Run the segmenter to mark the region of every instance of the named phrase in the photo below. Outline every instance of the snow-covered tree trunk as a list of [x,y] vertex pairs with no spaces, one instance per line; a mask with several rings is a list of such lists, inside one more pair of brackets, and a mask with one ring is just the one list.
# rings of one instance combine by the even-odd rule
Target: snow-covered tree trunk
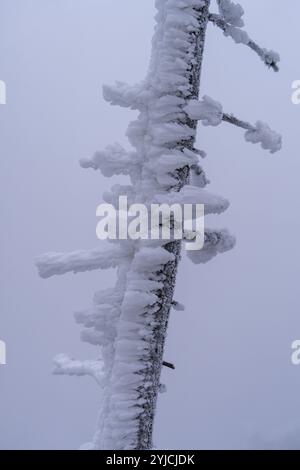
[[[152,52],[157,54],[155,67],[150,71],[149,84],[157,96],[158,100],[171,97],[183,99],[198,99],[201,72],[210,0],[205,0],[202,6],[197,6],[197,2],[191,2],[194,6],[192,14],[195,20],[195,27],[191,32],[180,23],[180,15],[177,23],[168,28],[169,12],[161,8],[159,21],[163,21],[159,26],[161,36],[160,50]],[[139,386],[140,396],[143,400],[142,411],[138,418],[138,431],[135,445],[135,449],[152,449],[152,436],[156,405],[159,388],[170,309],[171,310],[176,279],[177,269],[181,251],[181,241],[174,241],[165,245],[165,249],[174,255],[174,259],[168,262],[156,275],[162,279],[162,288],[156,291],[159,307],[153,315],[155,326],[152,333],[150,354],[151,360],[141,375],[141,382]],[[190,138],[169,143],[165,143],[166,148],[181,151],[185,148],[194,151],[196,122],[191,120],[182,112],[182,115],[175,118],[171,115],[165,117],[165,122],[176,123],[180,125],[189,126],[192,130]],[[160,78],[160,73],[168,73],[178,73],[190,86],[179,92],[177,87],[171,90],[168,81],[162,82]],[[180,190],[189,180],[189,166],[185,166],[177,172],[178,181],[175,189]],[[180,74],[180,68],[172,72],[174,65],[181,55],[183,50],[188,60],[181,62],[184,66]],[[185,36],[183,40],[188,42],[188,52],[179,44],[176,48],[176,43],[179,39],[180,34]],[[149,102],[149,108],[142,112],[151,114],[155,110],[156,100]],[[175,44],[171,54],[167,45],[170,40]],[[151,136],[151,126],[153,125],[150,120],[146,134]]]
[[[205,207],[205,214],[218,214],[226,210],[229,204],[222,198],[209,194],[205,188],[208,181],[198,161],[204,153],[195,148],[197,122],[202,121],[204,125],[219,125],[222,121],[236,125],[246,130],[246,140],[260,144],[273,153],[281,148],[281,138],[260,120],[255,126],[223,112],[221,104],[206,96],[200,102],[198,98],[207,24],[211,22],[236,41],[246,45],[256,52],[267,65],[277,70],[278,55],[257,46],[241,28],[243,9],[229,0],[217,0],[220,15],[209,13],[210,0],[156,0],[157,14],[151,61],[148,74],[143,83],[132,87],[120,82],[113,86],[104,86],[104,98],[112,104],[139,110],[138,119],[129,125],[127,135],[134,151],[127,152],[118,144],[81,161],[81,167],[99,170],[106,176],[123,174],[130,178],[130,185],[114,185],[111,192],[103,194],[105,201],[118,207],[119,196],[127,196],[129,204],[178,203],[202,203]],[[55,360],[55,374],[84,375],[92,376],[102,388],[101,410],[98,428],[92,443],[85,447],[91,449],[151,449],[153,426],[158,393],[161,389],[160,378],[164,360],[164,349],[171,307],[180,308],[173,299],[177,270],[181,254],[181,240],[128,239],[124,233],[103,249],[73,252],[68,254],[52,253],[39,257],[37,264],[42,278],[69,272],[82,272],[95,269],[117,268],[117,282],[115,288],[97,292],[90,310],[75,313],[76,321],[84,326],[82,339],[102,349],[100,359],[85,361],[71,359],[65,355],[59,355]],[[205,244],[201,251],[192,251],[187,254],[195,263],[207,262],[217,254],[232,249],[235,240],[224,230],[214,230],[205,228]]]
[[[132,124],[132,128],[140,128],[143,138],[132,141],[138,153],[144,153],[144,167],[153,157],[153,153],[158,152],[157,159],[166,152],[181,152],[185,149],[194,152],[196,121],[191,120],[181,108],[188,99],[198,99],[199,86],[210,0],[203,1],[191,0],[181,2],[163,1],[157,1],[157,24],[149,73],[143,88],[144,93],[148,92],[150,96],[143,104],[137,122]],[[172,254],[172,258],[157,270],[147,271],[147,276],[150,281],[155,280],[160,282],[159,288],[151,292],[156,296],[155,308],[144,309],[142,328],[147,331],[148,351],[142,360],[143,366],[137,373],[134,389],[138,391],[137,399],[140,403],[135,420],[133,437],[129,445],[130,448],[141,449],[150,449],[152,445],[152,437],[156,403],[158,394],[169,315],[172,304],[177,270],[181,249],[181,241],[173,241],[163,247]],[[115,409],[119,407],[119,396],[113,394],[118,391],[118,380],[114,387],[113,378],[115,372],[121,366],[116,358],[111,373],[108,410],[100,439],[101,445],[106,448],[112,445],[110,437],[114,429],[120,429],[123,419]],[[167,182],[168,191],[172,190],[179,191],[189,180],[189,166],[187,165],[178,170]],[[138,181],[137,200],[151,199],[151,190],[149,195],[147,185],[158,186],[153,181],[153,172],[142,171],[142,178]],[[128,318],[132,319],[132,313],[122,311],[120,320],[125,325]],[[183,126],[184,131],[182,137],[178,139],[177,132],[172,133],[172,127],[176,130],[175,126]],[[166,127],[165,135],[156,136],[156,127],[161,125]],[[115,90],[106,88],[106,97],[113,102]],[[123,339],[130,338],[131,323],[127,323],[129,329],[122,332]],[[129,275],[135,277],[135,270],[130,268]],[[152,136],[159,141],[148,144]],[[138,311],[134,321],[139,321],[140,313]],[[124,361],[124,356],[120,351],[120,362]],[[128,433],[126,433],[125,446],[128,445]],[[141,241],[139,248],[139,252],[144,248]],[[119,353],[117,343],[115,355]],[[119,441],[118,448],[123,444]],[[149,331],[149,324],[153,325]]]

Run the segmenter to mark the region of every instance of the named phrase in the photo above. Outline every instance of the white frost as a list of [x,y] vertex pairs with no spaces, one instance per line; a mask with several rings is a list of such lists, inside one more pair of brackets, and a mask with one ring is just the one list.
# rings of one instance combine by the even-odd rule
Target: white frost
[[221,16],[223,17],[226,22],[233,25],[233,26],[242,27],[244,26],[244,21],[242,20],[243,14],[244,16],[244,11],[241,5],[235,3],[230,0],[218,0],[219,11]]
[[205,207],[205,214],[220,214],[229,208],[229,201],[224,198],[209,192],[207,190],[192,186],[184,186],[181,191],[164,194],[156,195],[153,201],[155,203],[163,204],[165,203],[170,205],[177,204],[203,204]]
[[204,96],[201,101],[191,100],[185,108],[185,110],[191,119],[196,120],[202,121],[203,125],[208,126],[217,126],[221,124],[223,116],[223,109],[221,104],[208,96]]
[[205,241],[203,250],[193,251],[187,251],[187,255],[190,260],[195,264],[200,264],[209,262],[209,261],[220,253],[223,253],[232,249],[235,245],[236,241],[234,237],[226,230],[221,230],[219,231],[215,230],[211,230],[205,229]]
[[228,26],[224,32],[225,37],[226,36],[230,36],[237,44],[242,44],[246,45],[250,42],[250,38],[247,32],[237,27],[232,26]]
[[128,153],[122,146],[118,144],[114,144],[109,146],[104,150],[95,153],[92,158],[84,158],[80,160],[80,164],[82,168],[92,168],[95,170],[100,170],[104,176],[109,177],[122,174],[125,175],[129,175],[132,171],[136,169],[140,162],[138,155],[134,152]]
[[69,253],[48,253],[41,256],[36,259],[36,264],[38,268],[40,276],[43,278],[47,278],[56,275],[61,275],[70,272],[75,272],[73,273],[88,271],[98,269],[107,269],[116,267],[121,260],[126,258],[131,255],[120,247],[115,245],[111,245],[105,249],[97,249],[86,251],[77,251]]
[[102,366],[103,366],[102,362],[89,360],[85,361],[81,361],[69,358],[66,354],[59,354],[54,359],[55,368],[53,372],[56,375],[86,376],[87,375],[93,377],[97,382],[101,383],[103,377]]
[[265,122],[258,121],[254,130],[249,130],[245,133],[245,137],[246,141],[256,144],[256,143],[260,143],[263,149],[270,150],[270,153],[274,153],[278,151],[282,148],[282,139],[281,135],[270,129],[270,127]]

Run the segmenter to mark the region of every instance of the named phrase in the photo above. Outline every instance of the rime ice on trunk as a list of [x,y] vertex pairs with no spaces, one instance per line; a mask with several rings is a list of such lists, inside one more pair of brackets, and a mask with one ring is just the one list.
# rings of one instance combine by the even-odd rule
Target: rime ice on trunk
[[[127,134],[133,150],[128,152],[119,145],[111,146],[88,159],[81,160],[81,166],[101,171],[106,176],[123,174],[130,178],[130,185],[115,185],[104,197],[105,201],[116,205],[119,195],[126,195],[130,202],[150,204],[155,201],[180,202],[192,197],[204,202],[206,213],[221,213],[229,206],[227,201],[206,191],[207,179],[200,163],[203,152],[195,149],[197,120],[206,125],[219,125],[223,120],[246,130],[246,140],[260,144],[272,152],[279,150],[282,139],[264,123],[258,122],[255,126],[224,113],[221,105],[208,97],[198,100],[200,80],[207,24],[210,20],[228,35],[244,37],[244,43],[254,50],[241,29],[243,10],[229,0],[218,0],[220,15],[213,15],[209,13],[210,0],[157,0],[156,28],[149,72],[144,82],[136,87],[119,82],[114,86],[104,86],[104,98],[113,104],[140,110],[137,120],[130,124]],[[51,253],[38,258],[37,263],[42,277],[65,273],[117,267],[117,282],[115,288],[96,292],[91,309],[74,314],[76,321],[84,326],[81,339],[101,348],[101,359],[80,362],[60,354],[55,360],[55,374],[86,375],[93,377],[102,389],[101,410],[98,428],[92,443],[84,447],[91,449],[151,449],[157,394],[163,389],[160,383],[161,370],[164,362],[164,352],[170,309],[180,305],[173,300],[177,270],[181,254],[181,241],[121,240],[109,243],[109,248],[75,252],[67,254]],[[206,229],[204,246],[201,251],[188,253],[193,263],[205,263],[218,254],[231,249],[234,245],[234,238],[225,230]],[[267,65],[277,69],[278,56],[258,47],[257,52]]]
[[[184,2],[158,2],[157,28],[153,42],[153,51],[149,74],[139,93],[140,97],[132,100],[128,104],[141,110],[138,120],[130,126],[128,134],[131,142],[142,159],[140,177],[133,180],[136,199],[150,201],[156,193],[178,191],[189,181],[189,160],[197,155],[184,155],[185,148],[194,154],[196,122],[191,120],[183,110],[183,105],[190,99],[197,99],[208,16],[209,1],[200,2],[195,0]],[[168,262],[157,269],[150,258],[149,266],[135,267],[136,256],[140,256],[146,243],[152,259],[152,250],[151,243],[140,242],[138,252],[134,258],[127,275],[127,290],[122,304],[117,338],[115,344],[115,357],[110,377],[108,405],[105,424],[95,442],[103,448],[119,448],[150,449],[152,445],[152,435],[157,397],[159,390],[161,370],[170,309],[172,305],[177,270],[181,249],[181,241],[165,244],[164,249],[171,254]],[[159,289],[153,289],[152,293],[155,297],[134,314],[132,309],[136,303],[135,299],[137,291],[131,289],[131,279],[144,279],[160,283]],[[126,403],[126,397],[119,397],[120,384],[126,376],[126,362],[133,359],[137,362],[133,384],[127,384],[128,399],[133,400],[134,406],[130,408]],[[163,156],[173,161],[176,154],[185,159],[185,164],[169,173],[156,173],[159,161]],[[133,354],[126,357],[124,350],[124,341],[136,341],[133,325],[139,325],[142,342],[142,354]],[[117,100],[118,90],[105,88],[106,96],[113,102]],[[129,417],[123,421],[122,408]],[[132,297],[127,302],[127,296]]]

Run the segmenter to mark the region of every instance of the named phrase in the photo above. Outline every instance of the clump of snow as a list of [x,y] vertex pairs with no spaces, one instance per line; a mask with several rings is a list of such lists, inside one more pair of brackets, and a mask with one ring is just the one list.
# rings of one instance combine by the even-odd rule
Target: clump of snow
[[[138,322],[138,318],[135,316],[146,312],[144,311],[148,309],[146,308],[153,305],[158,301],[156,294],[144,292],[136,291],[132,291],[128,290],[125,294],[122,307],[124,316],[125,314],[128,320],[129,319],[133,321]],[[140,321],[143,325],[143,320],[141,317]]]
[[168,194],[160,194],[155,196],[153,202],[161,204],[165,203],[170,205],[175,204],[203,204],[205,207],[205,214],[220,214],[228,209],[229,205],[229,201],[217,195],[211,193],[206,190],[192,186],[188,185],[183,187],[181,191],[177,192],[173,192]]
[[88,168],[92,168],[95,170],[100,170],[104,176],[109,177],[116,175],[128,175],[137,170],[137,167],[140,163],[140,159],[137,153],[133,152],[127,152],[121,145],[116,143],[116,144],[107,146],[107,148],[103,151],[96,152],[91,159],[85,158],[81,159],[80,162],[81,167],[86,169]]
[[179,302],[177,301],[173,301],[172,304],[172,308],[176,311],[183,311],[185,310],[185,306]]
[[136,255],[133,262],[132,266],[134,270],[141,272],[153,271],[153,272],[157,271],[164,265],[171,261],[174,261],[174,255],[163,248],[159,247],[155,248],[149,248],[145,247],[140,250]]
[[205,188],[210,182],[207,178],[205,172],[201,166],[197,163],[197,164],[192,166],[191,169],[191,185],[197,187],[201,188]]
[[66,354],[58,354],[54,359],[55,368],[53,372],[56,375],[86,376],[87,375],[92,376],[97,382],[101,383],[102,377],[103,379],[102,366],[103,366],[102,362],[89,360],[85,361],[81,361],[69,358]]
[[230,36],[237,44],[245,44],[245,45],[249,44],[250,40],[250,38],[247,32],[237,27],[233,26],[228,26],[224,32],[225,37],[226,36]]
[[240,27],[244,27],[244,22],[242,18],[244,14],[244,10],[240,4],[235,3],[230,0],[218,0],[219,11],[221,16],[223,17],[226,22],[234,26]]
[[175,143],[181,140],[187,140],[195,135],[195,130],[191,127],[175,123],[161,123],[159,124],[153,124],[152,129],[152,137],[154,145],[162,145]]
[[195,264],[200,264],[209,262],[209,261],[220,253],[223,253],[230,250],[234,248],[236,241],[234,237],[226,230],[220,230],[220,231],[205,229],[205,239],[204,246],[201,250],[187,251],[187,255],[190,260]]
[[156,281],[147,279],[142,279],[129,276],[128,277],[128,289],[133,290],[145,292],[157,291],[163,288],[163,283],[161,282]]
[[150,169],[159,175],[175,171],[176,169],[180,169],[186,166],[190,166],[197,163],[198,159],[196,155],[193,155],[193,157],[189,157],[182,152],[170,152],[155,158],[151,159],[145,166]]
[[113,288],[109,288],[97,291],[94,295],[93,303],[96,305],[109,304],[118,304],[120,303],[122,299],[122,295],[121,291],[112,287]]
[[96,249],[88,251],[77,251],[69,253],[48,253],[37,258],[36,262],[41,278],[47,278],[56,275],[61,275],[70,272],[83,272],[98,269],[108,269],[117,266],[120,261],[125,259],[131,255],[119,246],[110,246],[105,249]]
[[190,100],[187,106],[184,108],[187,113],[191,119],[196,120],[202,121],[203,125],[208,126],[217,126],[221,124],[223,116],[223,109],[221,104],[208,96],[204,96],[201,101],[194,100]]
[[269,66],[273,65],[271,64],[277,64],[279,61],[280,63],[280,55],[276,52],[272,50],[263,49],[263,53],[262,60]]
[[282,139],[281,135],[272,130],[265,122],[257,121],[255,129],[249,130],[245,133],[245,137],[246,141],[256,144],[256,143],[260,143],[263,149],[270,150],[270,153],[274,153],[278,151],[282,148]]
[[114,86],[104,85],[103,88],[103,96],[105,100],[109,102],[113,105],[118,105],[122,107],[129,107],[133,109],[139,109],[143,107],[146,103],[149,96],[145,88],[141,85],[131,86],[118,80]]

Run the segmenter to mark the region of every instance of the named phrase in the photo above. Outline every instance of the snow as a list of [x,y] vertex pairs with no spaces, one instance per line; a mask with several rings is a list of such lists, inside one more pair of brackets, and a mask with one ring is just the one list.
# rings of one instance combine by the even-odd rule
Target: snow
[[250,40],[250,38],[247,32],[239,28],[232,26],[228,26],[224,32],[225,37],[226,36],[230,36],[237,44],[242,44],[246,45],[249,44]]
[[205,239],[204,248],[201,250],[187,251],[187,257],[195,264],[200,264],[209,262],[209,261],[220,253],[223,253],[230,250],[234,248],[236,241],[234,237],[226,230],[219,230],[221,231],[205,229]]
[[103,88],[103,96],[106,101],[113,105],[117,105],[123,107],[128,107],[132,109],[138,109],[142,108],[147,100],[147,92],[143,86],[139,85],[131,86],[123,82],[117,81],[114,86],[104,85]]
[[160,123],[158,124],[153,124],[152,129],[150,136],[151,140],[152,140],[154,145],[162,145],[175,143],[181,140],[187,140],[195,135],[195,130],[187,126],[174,123]]
[[[190,100],[185,109],[191,119],[202,121],[203,125],[208,126],[218,126],[223,121],[223,109],[221,104],[210,97],[204,96],[201,101],[194,100]],[[258,121],[253,129],[247,130],[245,136],[246,141],[254,143],[261,143],[262,148],[268,150],[272,153],[279,151],[282,147],[282,139],[281,135],[272,130],[265,122]],[[205,177],[200,166],[196,164],[196,167],[192,164],[191,169],[196,168],[196,174],[192,172],[192,177],[196,182],[197,180],[195,176],[201,176],[196,185],[203,188],[207,183],[206,177]],[[234,28],[237,32],[239,37],[244,32],[238,28]],[[276,53],[271,53],[270,58],[276,59]]]
[[271,65],[273,63],[278,64],[276,63],[280,62],[280,55],[276,52],[272,50],[263,49],[263,54],[262,59],[267,65]]
[[172,308],[176,311],[184,311],[185,309],[184,305],[176,301],[173,301],[172,304]]
[[158,178],[163,174],[164,175],[186,166],[190,166],[198,164],[198,158],[194,153],[192,157],[187,156],[182,152],[174,152],[170,151],[169,153],[163,154],[157,158],[153,158],[146,164],[146,168],[156,173]]
[[210,182],[207,178],[205,172],[201,166],[197,163],[197,164],[192,166],[191,169],[191,185],[195,187],[201,188],[205,188]]
[[171,261],[174,261],[174,254],[170,253],[163,248],[159,247],[155,248],[144,247],[136,254],[132,264],[133,269],[138,272],[147,272],[158,271],[162,266]]
[[[277,71],[276,66],[280,60],[280,57],[278,53],[271,50],[263,49],[257,45],[254,41],[251,40],[247,32],[241,29],[244,25],[242,17],[244,15],[244,11],[240,4],[236,4],[230,0],[217,0],[220,15],[214,15],[216,20],[220,19],[224,21],[223,25],[219,25],[224,32],[224,36],[229,36],[238,44],[242,44],[250,46],[260,57],[267,66],[273,66]],[[218,24],[217,20],[215,24]]]
[[75,272],[73,273],[88,271],[98,269],[107,269],[116,267],[121,260],[128,257],[130,253],[126,253],[121,247],[111,245],[105,249],[96,249],[88,251],[80,250],[82,251],[76,251],[69,253],[48,253],[37,258],[36,262],[41,278],[47,278],[56,275],[61,275],[70,272]]
[[226,22],[234,26],[241,27],[245,26],[244,25],[244,21],[242,20],[243,14],[244,16],[244,11],[241,5],[235,3],[230,0],[218,0],[218,4],[220,15],[223,17]]
[[54,359],[55,368],[53,372],[56,375],[84,376],[88,375],[94,378],[100,385],[103,378],[102,367],[102,361],[93,361],[89,360],[85,361],[80,361],[69,358],[66,354],[59,354]]
[[270,153],[274,153],[278,151],[282,148],[282,138],[279,134],[274,131],[264,122],[258,121],[256,124],[255,129],[247,131],[245,135],[246,141],[256,144],[256,143],[260,143],[262,148],[270,151]]
[[154,203],[174,205],[172,204],[179,204],[183,205],[188,204],[204,204],[205,213],[206,215],[211,214],[220,214],[228,209],[229,205],[229,201],[221,197],[211,193],[204,189],[203,189],[189,185],[183,187],[182,191],[163,194],[157,195],[153,201]]
[[204,96],[201,101],[194,100],[190,100],[188,104],[185,108],[185,110],[191,119],[196,120],[202,121],[203,125],[208,126],[217,126],[221,124],[223,116],[223,109],[221,104],[208,96]]
[[132,171],[136,171],[138,166],[140,162],[138,155],[134,152],[128,152],[119,144],[115,144],[107,147],[104,151],[100,151],[95,153],[92,158],[84,158],[80,160],[80,164],[83,169],[92,168],[95,170],[100,170],[104,176],[109,177],[116,175],[129,175]]

